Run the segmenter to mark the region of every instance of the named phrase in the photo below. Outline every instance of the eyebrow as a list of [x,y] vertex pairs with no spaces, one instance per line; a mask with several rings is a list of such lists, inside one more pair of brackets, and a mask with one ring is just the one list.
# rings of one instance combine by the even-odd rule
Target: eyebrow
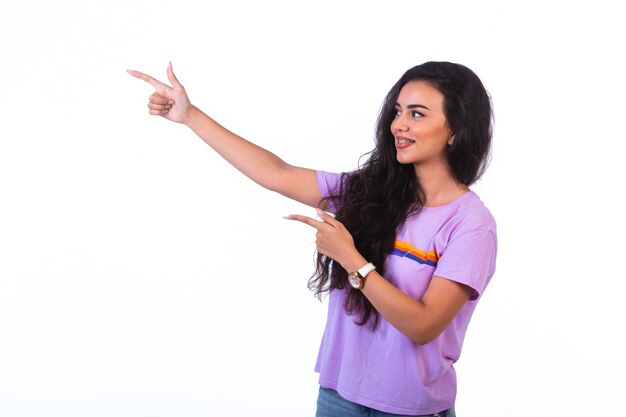
[[[423,108],[430,111],[430,109],[424,105],[420,104],[411,104],[407,106],[408,109]],[[394,106],[401,107],[400,104],[396,102]]]

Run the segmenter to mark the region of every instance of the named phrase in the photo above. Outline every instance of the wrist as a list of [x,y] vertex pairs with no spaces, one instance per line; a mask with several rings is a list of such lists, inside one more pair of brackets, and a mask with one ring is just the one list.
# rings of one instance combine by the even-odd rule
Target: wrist
[[373,263],[369,262],[364,265],[356,270],[349,273],[348,278],[349,283],[354,289],[361,290],[363,289],[366,281],[367,276],[377,268]]
[[368,263],[369,261],[364,258],[364,257],[357,252],[349,258],[343,263],[342,262],[342,267],[349,273],[351,273],[362,267]]
[[189,109],[183,117],[182,121],[182,125],[183,124],[192,129],[194,128],[194,124],[198,121],[199,117],[202,113],[200,109],[191,104]]

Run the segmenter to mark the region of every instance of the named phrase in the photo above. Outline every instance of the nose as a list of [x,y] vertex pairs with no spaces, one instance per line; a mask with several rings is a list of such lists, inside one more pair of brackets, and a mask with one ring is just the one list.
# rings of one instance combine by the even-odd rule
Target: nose
[[402,114],[399,114],[393,121],[391,125],[391,129],[393,134],[397,134],[399,132],[404,132],[408,131],[408,124],[407,124],[405,119]]

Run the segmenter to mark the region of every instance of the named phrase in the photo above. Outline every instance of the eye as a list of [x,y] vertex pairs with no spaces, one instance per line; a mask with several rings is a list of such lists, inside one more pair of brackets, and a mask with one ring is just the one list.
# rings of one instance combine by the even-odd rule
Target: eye
[[415,118],[419,118],[423,117],[423,114],[419,112],[415,111],[412,111],[411,114],[411,116]]
[[401,110],[399,109],[395,109],[394,112],[394,117],[397,117],[401,115]]

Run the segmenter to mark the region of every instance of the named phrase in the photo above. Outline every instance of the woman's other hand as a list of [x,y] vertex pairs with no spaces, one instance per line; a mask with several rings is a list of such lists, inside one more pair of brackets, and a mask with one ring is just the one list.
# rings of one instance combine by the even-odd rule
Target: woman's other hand
[[146,74],[133,70],[127,70],[128,73],[135,77],[145,81],[154,87],[155,91],[149,98],[148,108],[150,115],[161,116],[168,120],[179,123],[185,123],[193,107],[190,102],[185,89],[175,76],[170,62],[167,69],[167,76],[172,86],[171,87]]
[[306,216],[293,214],[285,217],[286,219],[299,221],[317,229],[316,238],[316,246],[318,252],[338,262],[349,272],[353,271],[363,266],[366,262],[362,256],[358,253],[354,243],[353,237],[343,224],[330,215],[319,209],[317,209],[318,215],[322,222]]

